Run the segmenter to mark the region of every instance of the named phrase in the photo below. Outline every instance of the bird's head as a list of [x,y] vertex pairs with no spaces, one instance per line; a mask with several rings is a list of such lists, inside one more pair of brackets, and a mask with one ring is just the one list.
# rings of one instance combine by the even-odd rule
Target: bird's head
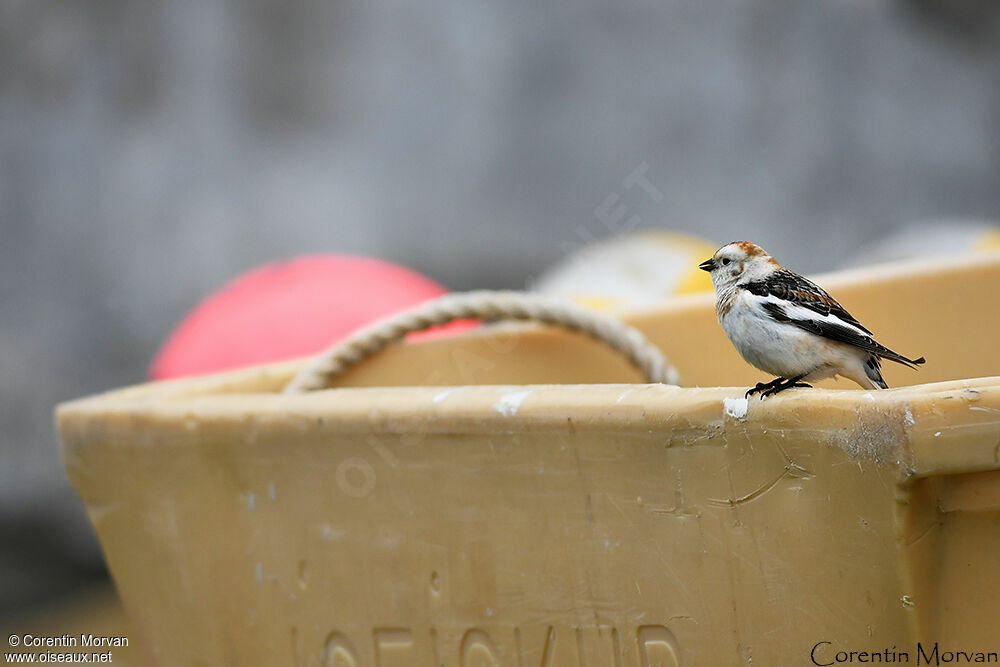
[[762,279],[781,268],[779,264],[764,250],[751,242],[736,241],[722,247],[709,259],[699,265],[701,269],[709,272],[714,287],[718,289]]

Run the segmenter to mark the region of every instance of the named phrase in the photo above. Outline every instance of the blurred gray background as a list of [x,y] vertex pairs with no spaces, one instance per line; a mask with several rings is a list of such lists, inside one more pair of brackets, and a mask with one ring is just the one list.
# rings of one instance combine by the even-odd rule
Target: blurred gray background
[[[735,2],[398,0],[264,2],[0,0],[0,615],[17,613],[105,576],[97,546],[61,471],[50,415],[55,402],[141,380],[164,335],[200,297],[257,263],[321,250],[361,253],[403,263],[453,288],[518,287],[586,240],[610,234],[594,211],[610,195],[617,194],[646,227],[685,230],[720,244],[736,238],[755,239],[792,267],[809,272],[835,268],[853,252],[904,223],[943,216],[996,218],[1000,205],[1000,22],[994,1]],[[643,162],[662,202],[624,188],[621,182]]]

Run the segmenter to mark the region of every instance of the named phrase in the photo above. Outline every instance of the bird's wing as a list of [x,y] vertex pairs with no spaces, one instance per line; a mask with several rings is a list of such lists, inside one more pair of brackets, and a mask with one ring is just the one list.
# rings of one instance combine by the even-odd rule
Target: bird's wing
[[872,332],[867,329],[827,292],[822,288],[806,278],[786,269],[780,269],[766,279],[746,284],[745,288],[754,295],[765,298],[771,296],[780,302],[786,302],[813,312],[824,317],[832,315],[838,320],[851,326],[870,336]]
[[786,301],[774,296],[761,297],[760,305],[775,321],[792,325],[810,333],[835,341],[847,344],[870,353],[876,356],[894,361],[910,367],[924,363],[924,358],[909,359],[876,342],[870,332],[855,321],[844,321],[833,311],[824,315],[795,302]]

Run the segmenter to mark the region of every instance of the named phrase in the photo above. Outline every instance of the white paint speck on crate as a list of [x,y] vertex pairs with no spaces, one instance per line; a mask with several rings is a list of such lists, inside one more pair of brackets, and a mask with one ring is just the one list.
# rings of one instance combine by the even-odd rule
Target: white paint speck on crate
[[463,388],[461,387],[456,387],[443,391],[436,395],[432,398],[432,402],[436,404],[440,403],[452,394]]
[[533,392],[530,390],[523,390],[525,391],[510,392],[503,395],[498,402],[494,405],[494,409],[499,413],[505,416],[512,416],[516,415],[523,400]]
[[724,410],[726,414],[737,419],[741,419],[745,417],[748,411],[748,407],[749,403],[747,398],[724,398]]

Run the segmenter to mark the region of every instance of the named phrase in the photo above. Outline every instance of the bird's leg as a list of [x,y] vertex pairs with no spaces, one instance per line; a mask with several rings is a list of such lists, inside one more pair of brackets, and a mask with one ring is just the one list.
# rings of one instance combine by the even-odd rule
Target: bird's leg
[[801,381],[806,375],[804,374],[797,377],[790,379],[786,386],[778,390],[781,391],[790,388],[812,388],[812,385]]
[[764,391],[761,395],[761,400],[766,396],[773,395],[790,388],[802,387],[811,388],[811,385],[801,382],[805,375],[801,375],[785,380],[782,378],[778,378],[783,381],[778,383]]
[[786,378],[778,377],[768,383],[759,382],[752,388],[747,391],[744,398],[748,398],[755,394],[770,390],[784,382]]

